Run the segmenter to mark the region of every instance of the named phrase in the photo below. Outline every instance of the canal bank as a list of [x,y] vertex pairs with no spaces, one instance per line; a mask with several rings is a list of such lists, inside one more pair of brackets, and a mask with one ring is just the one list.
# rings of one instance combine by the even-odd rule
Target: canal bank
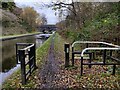
[[[90,70],[88,67],[84,67],[84,74],[86,75],[80,76],[80,64],[79,59],[75,61],[75,66],[73,67],[71,66],[67,68],[65,68],[64,63],[64,46],[65,42],[62,38],[61,36],[56,33],[55,36],[53,44],[55,45],[51,46],[52,36],[40,47],[36,50],[37,58],[37,63],[38,69],[34,71],[32,75],[30,77],[26,85],[21,85],[21,77],[20,70],[14,74],[3,84],[3,88],[8,89],[12,88],[14,90],[23,88],[26,89],[28,88],[33,89],[75,89],[94,88],[100,88],[109,89],[113,88],[118,89],[120,88],[120,77],[119,79],[120,75],[117,71],[115,77],[113,74],[112,76],[110,72],[103,73],[105,72],[100,73],[101,69],[105,69],[106,71],[107,67],[106,66],[100,67],[102,66],[92,66],[92,67]],[[59,62],[56,64],[60,67],[58,71],[54,73],[55,72],[51,72],[54,68],[52,67],[56,66],[54,62],[57,60]],[[44,78],[40,77],[40,73],[43,72],[43,77]],[[44,87],[47,85],[49,85],[49,87]],[[51,60],[53,61],[51,64]],[[55,79],[52,78],[56,77],[55,78]],[[47,73],[48,70],[48,75]],[[50,59],[50,63],[49,61]],[[47,67],[49,68],[46,68]],[[53,74],[50,74],[51,73]],[[48,76],[45,76],[46,75]],[[50,76],[51,75],[53,76]],[[51,81],[52,80],[54,81]],[[53,83],[50,83],[51,82]]]
[[0,84],[7,78],[5,77],[9,77],[15,70],[19,68],[20,65],[16,64],[16,58],[15,60],[16,52],[15,54],[16,50],[15,51],[16,47],[16,43],[36,43],[36,48],[40,47],[44,42],[45,41],[47,40],[45,39],[37,39],[35,35],[40,33],[34,33],[36,34],[31,34],[23,36],[23,34],[21,37],[13,39],[2,41],[1,40],[2,44],[0,48],[0,49],[2,53],[1,56],[2,54],[2,59],[0,61],[1,66],[0,64],[1,67],[2,65],[0,73]]
[[34,32],[36,33],[31,33],[18,35],[8,36],[6,36],[0,37],[1,42],[2,41],[9,40],[18,38],[30,36],[41,34],[41,32]]
[[43,42],[47,39],[43,38],[40,39],[36,38],[37,37],[33,34],[32,36],[26,36],[19,38],[9,40],[1,41],[2,43],[0,49],[2,53],[2,55],[1,53],[2,57],[0,61],[0,62],[2,66],[1,68],[3,69],[0,71],[0,74],[2,72],[6,72],[10,70],[11,69],[13,68],[11,67],[15,67],[16,63],[16,59],[15,61],[16,57],[16,43],[36,43],[36,48],[38,48],[42,43],[43,45]]
[[[21,85],[21,73],[20,68],[16,71],[8,78],[7,79],[4,83],[2,87],[5,88],[17,88],[28,87],[32,87],[36,79],[35,78],[37,77],[33,77],[36,75],[37,71],[37,70],[34,72],[30,78],[30,81],[28,81],[28,84],[24,86]],[[37,66],[40,67],[41,67],[41,66],[44,62],[44,60],[46,57],[48,53],[47,53],[49,49],[51,38],[52,36],[46,40],[41,46],[37,48],[36,52]]]

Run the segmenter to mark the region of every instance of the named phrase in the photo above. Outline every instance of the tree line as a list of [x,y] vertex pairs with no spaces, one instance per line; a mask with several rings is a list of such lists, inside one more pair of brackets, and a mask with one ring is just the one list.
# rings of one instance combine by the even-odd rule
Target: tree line
[[[71,41],[80,40],[90,40],[105,41],[115,43],[120,45],[120,2],[73,2],[73,1],[70,3],[64,2],[62,2],[58,1],[60,2],[55,2],[52,4],[50,5],[52,6],[54,10],[58,10],[62,12],[58,14],[63,14],[65,10],[67,13],[64,20],[60,21],[57,25],[60,29],[60,33],[67,38],[68,37],[73,40]],[[58,15],[61,16],[63,15]]]
[[16,16],[17,14],[17,16],[19,20],[18,20],[21,25],[25,26],[27,31],[30,32],[35,31],[35,29],[39,26],[47,23],[47,20],[44,14],[41,14],[36,11],[36,9],[35,11],[33,7],[28,7],[20,8],[16,6],[15,2],[2,2],[2,8],[1,9],[9,11],[15,14]]

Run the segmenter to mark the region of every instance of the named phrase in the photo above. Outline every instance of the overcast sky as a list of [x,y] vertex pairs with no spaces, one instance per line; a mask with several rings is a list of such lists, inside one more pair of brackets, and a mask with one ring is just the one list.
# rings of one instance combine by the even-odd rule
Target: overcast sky
[[14,1],[18,7],[23,7],[27,6],[34,7],[34,8],[37,12],[41,14],[45,14],[45,15],[47,19],[48,24],[55,24],[58,22],[58,18],[59,17],[55,16],[55,11],[50,8],[43,7],[42,5],[44,4],[48,4],[52,2],[54,0],[26,0],[28,1],[22,0],[14,0]]
[[[50,4],[52,2],[56,2],[57,0],[14,0],[16,4],[18,7],[22,7],[29,6],[34,7],[34,8],[37,12],[41,14],[45,14],[46,18],[47,18],[48,24],[55,24],[58,22],[58,18],[59,17],[55,16],[55,11],[50,8],[46,8],[41,6],[42,3],[42,5],[45,4]],[[76,2],[116,2],[120,1],[120,0],[73,0],[74,2],[78,1]],[[71,0],[58,0],[59,1],[70,3],[71,3]]]

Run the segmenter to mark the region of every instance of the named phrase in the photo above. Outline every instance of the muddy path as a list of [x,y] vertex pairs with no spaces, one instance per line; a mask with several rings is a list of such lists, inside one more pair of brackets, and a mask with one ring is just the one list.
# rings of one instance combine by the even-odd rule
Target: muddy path
[[39,87],[42,88],[57,88],[56,84],[56,80],[57,82],[59,78],[56,76],[60,73],[59,72],[60,69],[58,60],[55,59],[54,44],[54,35],[51,41],[51,44],[49,50],[48,56],[46,61],[45,62],[45,63],[42,68],[39,72],[39,80],[40,78]]

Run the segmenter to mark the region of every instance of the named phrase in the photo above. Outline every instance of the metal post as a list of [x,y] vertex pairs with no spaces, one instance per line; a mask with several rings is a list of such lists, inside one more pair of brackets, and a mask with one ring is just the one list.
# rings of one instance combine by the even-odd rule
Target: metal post
[[81,57],[81,77],[83,73],[83,57]]
[[30,74],[31,76],[31,69],[32,63],[31,56],[32,58],[31,51],[32,53],[31,47],[29,50],[28,48],[29,60],[29,64]]
[[104,50],[103,53],[103,62],[105,65],[106,57],[106,50]]
[[16,42],[16,62],[18,65],[18,44]]
[[23,85],[26,84],[26,76],[25,63],[25,51],[23,50],[18,50],[19,59],[21,63],[21,73],[22,83]]
[[[92,60],[92,53],[90,53],[89,56],[90,57],[89,62],[90,64]],[[91,68],[91,65],[89,64],[89,68]]]
[[110,56],[112,56],[112,52],[114,51],[110,50]]
[[65,44],[64,46],[65,54],[65,67],[68,67],[69,65],[69,44]]
[[36,45],[34,43],[33,50],[34,54],[33,52],[34,55],[34,68],[36,69],[37,68],[36,63]]
[[95,60],[96,58],[95,59],[96,52],[93,51],[92,54],[92,59]]
[[[86,48],[88,48],[88,43],[86,43]],[[88,52],[87,50],[86,52]]]
[[86,48],[88,48],[88,43],[86,43]]
[[117,58],[120,59],[120,50],[118,51],[117,52]]
[[74,66],[74,47],[72,47],[72,66]]
[[112,75],[116,75],[115,74],[116,65],[113,65],[113,71]]

